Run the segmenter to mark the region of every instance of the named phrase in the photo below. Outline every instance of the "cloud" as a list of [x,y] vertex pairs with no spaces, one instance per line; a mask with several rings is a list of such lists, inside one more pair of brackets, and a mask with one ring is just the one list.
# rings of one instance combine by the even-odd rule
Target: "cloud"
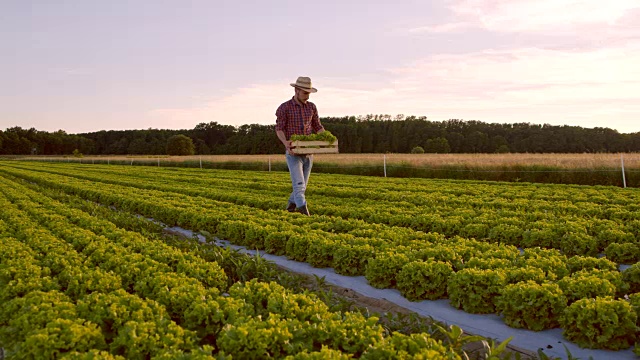
[[[566,51],[531,48],[508,50],[489,50],[464,54],[443,54],[431,56],[391,70],[383,77],[392,79],[373,83],[351,82],[347,79],[314,79],[314,83],[320,90],[310,98],[318,105],[320,117],[374,114],[399,114],[425,116],[433,120],[443,120],[453,118],[474,119],[489,122],[523,122],[578,125],[586,127],[607,126],[626,132],[640,131],[637,121],[640,110],[640,68],[640,41],[623,47],[583,51]],[[276,107],[294,94],[286,80],[276,83],[256,84],[239,89],[225,96],[212,99],[199,107],[191,109],[163,109],[154,111],[153,116],[170,118],[181,123],[215,122],[236,125],[253,123],[274,124]]]
[[285,80],[281,83],[261,84],[252,84],[235,90],[225,95],[212,98],[193,108],[163,108],[151,110],[149,116],[165,123],[176,123],[197,125],[198,123],[215,121],[219,123],[237,126],[245,124],[262,124],[275,123],[275,112],[280,103],[284,102],[293,95],[293,89]]
[[450,22],[452,23],[439,24],[427,26],[423,26],[409,29],[409,33],[425,33],[423,32],[432,33],[445,33],[460,32],[477,26],[478,25],[471,22]]
[[[640,6],[636,0],[560,0],[451,0],[448,6],[454,16],[450,22],[411,29],[410,32],[432,32],[436,33],[461,31],[461,29],[480,28],[491,31],[509,33],[525,33],[557,35],[595,36],[598,31],[613,32],[620,29],[637,31],[640,23],[632,20],[637,17]],[[630,12],[637,15],[630,16]]]

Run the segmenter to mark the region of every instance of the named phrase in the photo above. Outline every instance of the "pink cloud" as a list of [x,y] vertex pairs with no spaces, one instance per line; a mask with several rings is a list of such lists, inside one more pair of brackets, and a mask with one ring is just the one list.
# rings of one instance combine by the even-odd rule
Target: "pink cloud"
[[[637,120],[640,110],[640,66],[640,42],[623,47],[571,52],[530,48],[507,50],[490,50],[473,53],[435,55],[388,71],[391,80],[364,84],[343,79],[314,78],[314,83],[321,90],[310,99],[318,105],[321,116],[337,116],[375,114],[390,114],[423,115],[435,120],[454,118],[473,119],[490,122],[524,122],[579,125],[587,127],[606,126],[625,132],[640,131]],[[239,89],[226,96],[213,99],[196,108],[156,110],[152,115],[182,123],[188,122],[194,125],[204,120],[236,125],[252,123],[271,124],[275,121],[274,111],[278,105],[292,96],[287,80],[283,80],[277,83],[258,84]]]
[[609,0],[604,2],[599,0],[451,0],[448,6],[454,15],[450,22],[412,29],[413,32],[425,31],[432,32],[451,32],[473,27],[482,28],[492,31],[501,32],[549,34],[554,35],[562,34],[567,35],[593,35],[594,31],[587,31],[596,27],[600,31],[604,29],[628,28],[632,27],[638,29],[640,22],[632,20],[638,17],[637,12],[640,8],[640,4],[635,0]]

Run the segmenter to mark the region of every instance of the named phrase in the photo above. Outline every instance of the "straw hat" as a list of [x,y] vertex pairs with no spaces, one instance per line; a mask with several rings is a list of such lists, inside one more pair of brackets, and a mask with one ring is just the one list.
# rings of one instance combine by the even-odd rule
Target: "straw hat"
[[306,92],[314,93],[318,90],[312,87],[311,79],[308,77],[298,77],[296,83],[291,83],[290,85],[294,87],[302,90]]

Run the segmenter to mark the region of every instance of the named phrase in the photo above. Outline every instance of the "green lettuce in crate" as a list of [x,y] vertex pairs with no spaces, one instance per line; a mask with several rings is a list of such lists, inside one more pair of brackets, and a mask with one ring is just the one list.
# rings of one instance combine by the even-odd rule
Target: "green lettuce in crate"
[[558,285],[553,283],[547,283],[539,284],[534,281],[528,281],[515,284],[511,284],[506,286],[501,295],[497,298],[496,305],[498,311],[504,315],[504,320],[507,325],[516,328],[525,328],[530,330],[539,331],[557,327],[559,324],[558,320],[567,305],[567,299]]
[[616,350],[626,349],[632,346],[636,340],[638,335],[636,326],[637,316],[630,303],[625,300],[615,300],[610,297],[600,297],[579,300],[567,307],[560,319],[560,324],[563,329],[563,336],[583,347]]
[[304,135],[292,135],[290,139],[292,141],[326,141],[330,143],[328,144],[333,144],[337,139],[332,133],[326,130],[318,134]]

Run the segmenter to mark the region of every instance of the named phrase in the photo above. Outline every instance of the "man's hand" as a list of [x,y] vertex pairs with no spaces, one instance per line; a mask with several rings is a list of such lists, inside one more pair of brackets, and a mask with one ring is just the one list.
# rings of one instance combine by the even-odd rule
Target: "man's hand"
[[287,140],[285,135],[283,131],[281,130],[277,130],[276,132],[277,136],[282,143],[285,147],[287,152],[293,154],[293,152],[291,148],[292,144],[293,143],[289,140]]
[[287,152],[293,155],[295,155],[294,149],[292,147],[292,141],[286,141],[284,144],[286,148]]

